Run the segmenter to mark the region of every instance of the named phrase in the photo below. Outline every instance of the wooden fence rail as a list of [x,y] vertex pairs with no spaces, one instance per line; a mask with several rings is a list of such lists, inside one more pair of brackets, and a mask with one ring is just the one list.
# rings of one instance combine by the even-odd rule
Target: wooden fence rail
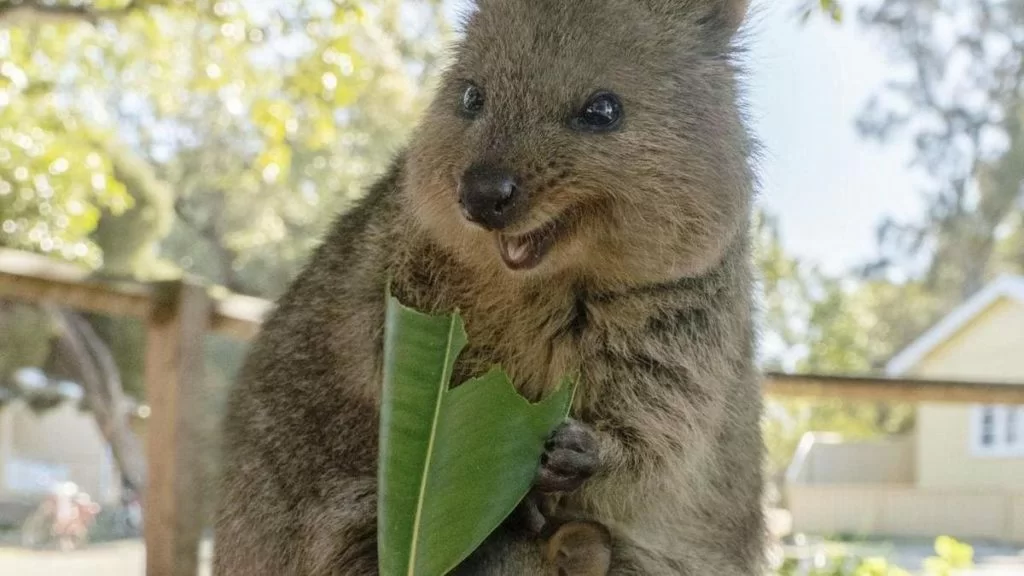
[[[107,282],[91,279],[88,273],[75,266],[65,264],[32,254],[0,248],[0,298],[36,303],[50,303],[84,312],[136,318],[146,320],[151,312],[153,286],[148,284]],[[209,318],[209,330],[244,340],[255,335],[262,319],[272,306],[269,301],[240,295],[226,295],[215,299]],[[183,284],[195,284],[184,279]]]
[[[147,324],[145,371],[147,400],[151,408],[147,450],[148,479],[145,508],[146,574],[150,576],[196,576],[198,569],[198,552],[201,534],[200,512],[204,500],[199,431],[187,415],[194,412],[193,404],[203,397],[202,337],[206,332],[214,332],[245,340],[254,336],[272,304],[264,300],[236,295],[218,296],[197,283],[185,280],[153,284],[100,282],[78,268],[28,253],[0,248],[0,298],[36,304],[47,303],[86,312],[138,318]],[[1024,404],[1024,386],[1013,383],[986,383],[767,373],[764,379],[765,393],[777,396],[847,399],[853,401],[988,403],[993,404]]]
[[1024,405],[1024,382],[981,382],[854,376],[843,376],[766,372],[764,376],[764,390],[767,395],[812,398],[838,398],[849,401],[889,402],[898,403],[920,403],[999,404]]

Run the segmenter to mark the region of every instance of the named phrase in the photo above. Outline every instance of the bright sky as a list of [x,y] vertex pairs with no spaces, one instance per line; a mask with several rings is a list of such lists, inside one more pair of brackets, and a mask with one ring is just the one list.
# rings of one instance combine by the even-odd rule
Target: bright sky
[[835,272],[863,262],[875,253],[875,225],[886,215],[912,219],[921,209],[918,181],[907,166],[911,150],[905,142],[883,145],[859,137],[854,120],[870,95],[890,79],[893,64],[885,59],[879,36],[869,33],[856,21],[855,12],[865,0],[845,0],[846,17],[839,27],[817,17],[804,26],[793,16],[794,0],[755,0],[755,18],[751,32],[748,93],[756,132],[767,150],[762,165],[762,204],[780,218],[784,244],[793,253],[816,260]]
[[[920,194],[908,165],[910,150],[906,143],[882,145],[860,138],[853,122],[870,95],[891,79],[892,63],[886,60],[879,37],[864,30],[856,20],[856,8],[872,0],[844,0],[847,18],[837,27],[819,16],[802,26],[794,14],[800,0],[753,0],[748,59],[748,97],[754,130],[764,145],[765,155],[759,168],[762,176],[761,203],[780,218],[784,244],[791,253],[819,262],[830,272],[840,272],[865,261],[875,253],[875,226],[886,215],[912,219],[921,208]],[[448,0],[456,6],[467,0]]]

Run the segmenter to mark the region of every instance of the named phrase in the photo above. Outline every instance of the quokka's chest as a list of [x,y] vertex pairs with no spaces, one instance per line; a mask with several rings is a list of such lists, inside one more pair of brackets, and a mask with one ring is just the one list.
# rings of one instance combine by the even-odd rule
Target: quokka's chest
[[469,344],[457,361],[455,374],[457,383],[469,377],[482,374],[495,365],[501,366],[509,375],[513,383],[526,397],[535,400],[557,387],[567,378],[574,378],[580,385],[577,393],[584,393],[587,376],[585,362],[598,356],[595,350],[606,338],[599,327],[578,316],[582,311],[557,309],[547,309],[541,314],[522,314],[499,321],[467,315],[466,322]]

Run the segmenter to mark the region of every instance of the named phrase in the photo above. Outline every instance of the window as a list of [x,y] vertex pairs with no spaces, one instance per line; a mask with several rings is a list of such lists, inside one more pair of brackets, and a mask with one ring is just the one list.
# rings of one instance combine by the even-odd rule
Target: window
[[990,405],[974,406],[971,430],[971,446],[973,455],[981,457],[1014,458],[1024,458],[1024,406]]
[[995,414],[996,408],[992,406],[984,406],[982,410],[981,441],[982,446],[987,447],[995,446]]

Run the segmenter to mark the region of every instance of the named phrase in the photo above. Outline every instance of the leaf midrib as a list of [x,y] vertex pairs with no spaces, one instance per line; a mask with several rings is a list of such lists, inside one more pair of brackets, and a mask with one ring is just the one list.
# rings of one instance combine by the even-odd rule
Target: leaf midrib
[[427,450],[421,475],[421,480],[413,526],[407,575],[413,576],[416,564],[417,550],[429,470],[436,437],[440,411],[444,394],[444,389],[449,379],[449,372],[452,361],[453,343],[456,323],[455,316],[450,321],[444,363],[441,378],[438,384],[434,411],[428,443]]

